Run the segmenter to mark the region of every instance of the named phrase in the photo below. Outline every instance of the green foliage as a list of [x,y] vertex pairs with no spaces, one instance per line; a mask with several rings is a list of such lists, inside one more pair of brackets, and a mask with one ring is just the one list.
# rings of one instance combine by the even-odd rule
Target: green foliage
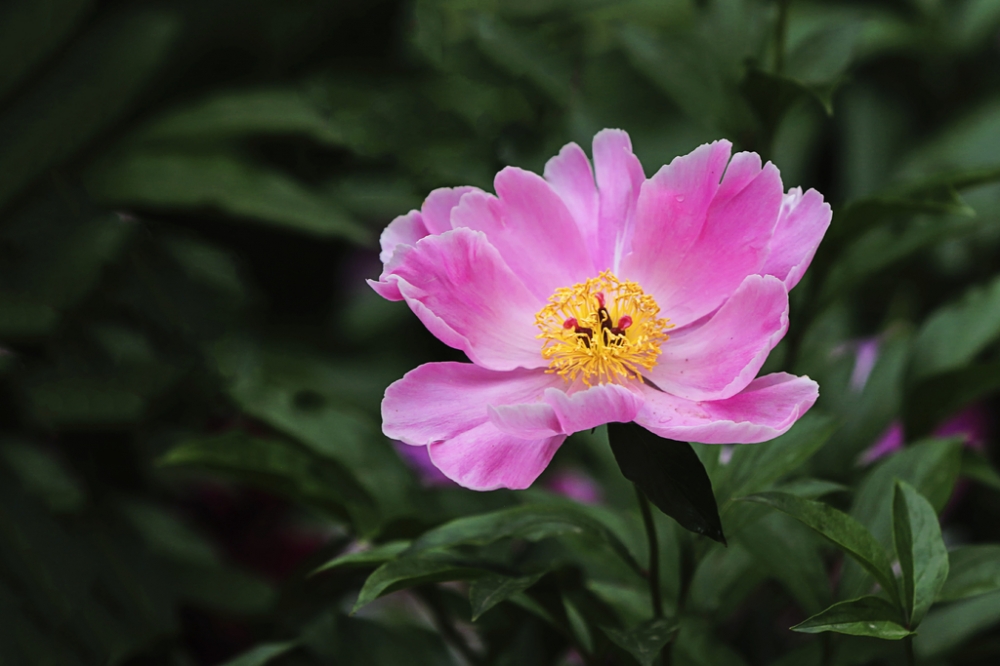
[[[153,4],[70,0],[10,0],[0,4],[0,612],[0,663],[84,666],[401,664],[548,665],[578,663],[805,666],[904,663],[911,644],[920,663],[972,666],[995,651],[1000,616],[1000,484],[995,431],[955,420],[967,407],[992,416],[1000,387],[1000,58],[996,49],[1000,12],[994,0],[891,2],[748,0],[300,0],[162,0]],[[819,403],[786,434],[770,442],[735,448],[635,440],[635,427],[620,424],[573,436],[554,457],[552,471],[584,473],[601,491],[595,506],[557,497],[549,472],[530,491],[477,493],[422,477],[380,432],[380,402],[387,385],[421,363],[460,358],[430,337],[403,304],[383,302],[362,283],[380,271],[374,253],[381,230],[437,187],[473,184],[486,189],[506,164],[536,170],[570,140],[584,146],[604,126],[627,129],[648,174],[702,143],[722,137],[777,163],[786,187],[816,187],[835,208],[833,224],[804,280],[791,292],[790,330],[764,369],[810,375],[821,384]],[[649,545],[629,478],[661,509],[653,518],[663,619],[652,614]],[[894,425],[901,427],[903,448],[874,461],[866,453]],[[869,371],[861,359],[865,341],[878,346]],[[682,528],[726,539],[728,548]]]

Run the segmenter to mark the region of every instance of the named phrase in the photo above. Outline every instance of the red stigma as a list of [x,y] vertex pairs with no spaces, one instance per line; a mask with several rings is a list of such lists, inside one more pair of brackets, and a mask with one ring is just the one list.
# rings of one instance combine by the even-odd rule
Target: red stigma
[[623,315],[618,322],[618,329],[624,330],[630,327],[633,322],[632,318],[628,315]]
[[605,295],[601,292],[595,293],[595,297],[598,302],[600,308],[605,308]]
[[563,323],[563,328],[566,329],[576,328],[579,324],[575,318],[569,318]]

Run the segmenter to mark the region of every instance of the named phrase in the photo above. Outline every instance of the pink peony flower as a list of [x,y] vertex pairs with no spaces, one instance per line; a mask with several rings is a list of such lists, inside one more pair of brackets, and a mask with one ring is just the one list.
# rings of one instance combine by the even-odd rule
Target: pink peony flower
[[780,373],[754,378],[787,327],[788,291],[801,279],[831,219],[831,210],[816,190],[784,192],[777,168],[751,153],[732,154],[727,140],[702,146],[646,179],[625,131],[606,129],[594,137],[594,170],[580,146],[570,143],[545,165],[544,177],[508,166],[495,179],[496,196],[471,187],[435,189],[420,209],[394,219],[381,236],[383,273],[371,286],[388,300],[404,300],[434,336],[466,354],[472,363],[429,363],[414,369],[387,389],[382,406],[384,434],[414,446],[427,446],[432,462],[448,477],[472,489],[526,488],[539,476],[567,435],[609,422],[634,422],[665,438],[706,443],[748,443],[766,441],[786,431],[816,400],[819,388],[811,379]]

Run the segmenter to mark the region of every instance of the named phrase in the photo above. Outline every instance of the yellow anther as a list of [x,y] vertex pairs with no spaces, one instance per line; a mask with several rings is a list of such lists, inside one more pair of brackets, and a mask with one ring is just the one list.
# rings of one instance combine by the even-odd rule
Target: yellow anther
[[542,332],[538,336],[543,341],[542,356],[550,360],[548,372],[559,374],[568,381],[579,379],[588,386],[598,383],[618,383],[641,378],[640,370],[654,367],[661,352],[660,346],[669,338],[665,330],[674,327],[664,318],[658,318],[659,308],[654,299],[633,282],[620,280],[608,270],[598,276],[571,287],[557,289],[545,307],[536,314],[536,323]]

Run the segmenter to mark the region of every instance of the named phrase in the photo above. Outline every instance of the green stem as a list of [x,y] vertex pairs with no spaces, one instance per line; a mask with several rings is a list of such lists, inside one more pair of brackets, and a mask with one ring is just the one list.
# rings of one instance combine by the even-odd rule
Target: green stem
[[637,485],[635,488],[649,545],[649,569],[648,576],[653,614],[655,618],[663,618],[663,607],[660,587],[659,564],[659,549],[654,520],[648,499]]
[[787,35],[788,11],[792,0],[778,0],[778,9],[779,13],[775,33],[775,73],[779,75],[783,74],[785,63],[785,47]]
[[904,637],[904,644],[906,652],[907,666],[916,666],[916,660],[912,635]]

